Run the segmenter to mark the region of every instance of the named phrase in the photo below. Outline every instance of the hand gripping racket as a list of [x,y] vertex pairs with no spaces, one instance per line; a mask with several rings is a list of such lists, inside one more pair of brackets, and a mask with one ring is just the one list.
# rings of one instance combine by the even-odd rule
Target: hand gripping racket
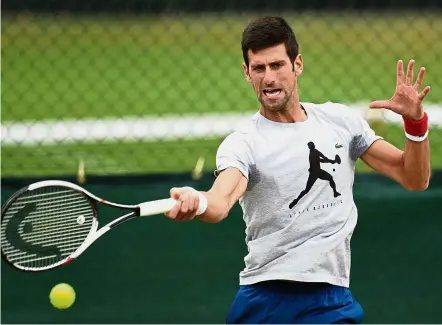
[[[150,216],[167,212],[172,209],[177,200],[171,198],[145,202],[137,205],[125,205],[109,202],[96,196],[79,186],[70,182],[55,180],[49,180],[34,183],[19,190],[10,197],[1,209],[1,246],[2,256],[9,264],[18,269],[25,271],[33,272],[49,270],[67,264],[79,256],[95,241],[112,228],[131,219],[142,216]],[[129,211],[130,212],[115,219],[99,229],[98,203]]]

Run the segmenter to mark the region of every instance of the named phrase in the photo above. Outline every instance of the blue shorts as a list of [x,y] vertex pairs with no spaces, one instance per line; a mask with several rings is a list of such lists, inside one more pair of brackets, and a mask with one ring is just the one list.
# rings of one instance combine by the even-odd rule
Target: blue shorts
[[354,298],[349,289],[324,283],[310,283],[279,281],[267,281],[255,284],[241,286],[233,302],[226,320],[228,324],[300,324],[330,324],[335,323],[360,324],[364,318],[364,312],[361,306]]

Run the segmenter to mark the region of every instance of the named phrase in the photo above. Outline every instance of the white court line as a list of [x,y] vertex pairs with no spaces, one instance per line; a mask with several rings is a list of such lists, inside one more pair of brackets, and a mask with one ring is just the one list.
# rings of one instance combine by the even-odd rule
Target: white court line
[[[49,145],[65,143],[88,143],[98,141],[165,140],[184,139],[199,139],[207,137],[214,137],[225,136],[243,124],[254,112],[246,113],[210,114],[159,117],[129,118],[115,118],[91,119],[57,122],[37,122],[31,123],[11,122],[1,123],[1,145]],[[431,105],[427,104],[426,109],[431,125],[442,127],[442,105]],[[401,116],[389,111],[381,110],[385,122],[397,124],[402,124]],[[358,109],[365,118],[376,118],[377,113],[367,116],[366,105],[358,104],[348,105]]]

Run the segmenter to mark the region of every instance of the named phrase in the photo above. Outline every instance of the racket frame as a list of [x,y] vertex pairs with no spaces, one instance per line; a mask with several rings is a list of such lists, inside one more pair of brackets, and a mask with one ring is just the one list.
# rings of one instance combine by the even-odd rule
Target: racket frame
[[[33,183],[16,191],[5,203],[2,207],[1,212],[1,220],[3,221],[4,215],[12,203],[28,191],[32,191],[41,188],[53,186],[57,186],[66,187],[80,192],[90,200],[93,211],[92,225],[90,230],[83,243],[70,255],[56,263],[43,267],[26,267],[18,265],[9,261],[2,248],[1,253],[2,258],[11,266],[19,270],[27,272],[37,272],[55,269],[71,262],[79,256],[94,242],[112,228],[122,223],[137,217],[144,216],[151,216],[167,212],[176,204],[176,200],[171,198],[149,201],[134,205],[119,204],[105,200],[95,195],[78,185],[67,181],[57,180],[46,180]],[[113,220],[99,229],[98,230],[99,223],[97,203],[125,210],[132,211]]]

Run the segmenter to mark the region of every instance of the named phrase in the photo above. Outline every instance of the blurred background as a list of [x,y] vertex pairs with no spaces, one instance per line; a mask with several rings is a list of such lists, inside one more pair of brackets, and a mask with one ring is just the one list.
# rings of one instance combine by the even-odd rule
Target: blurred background
[[[359,111],[380,135],[403,150],[405,141],[401,118],[390,112],[369,113],[367,104],[373,100],[389,99],[394,92],[397,59],[416,59],[416,67],[427,67],[424,84],[433,86],[424,103],[430,119],[431,154],[433,174],[429,190],[411,194],[358,162],[355,186],[355,199],[359,209],[359,222],[353,238],[352,290],[365,309],[367,323],[441,323],[442,257],[442,215],[439,204],[442,194],[442,8],[438,0],[341,0],[279,1],[151,0],[7,0],[2,2],[1,44],[2,66],[1,154],[2,204],[16,190],[36,180],[57,178],[76,182],[104,199],[127,204],[167,197],[172,186],[188,185],[205,191],[212,185],[216,151],[223,138],[257,110],[258,103],[242,72],[241,33],[251,19],[265,15],[281,15],[290,23],[296,33],[305,67],[300,82],[300,101],[344,103]],[[223,323],[238,286],[238,274],[244,266],[243,259],[246,252],[241,208],[237,204],[228,218],[220,224],[210,225],[199,222],[177,224],[160,217],[132,221],[109,233],[97,242],[78,260],[66,267],[43,274],[25,274],[13,270],[2,262],[2,299],[1,314],[3,323]],[[77,301],[68,311],[57,311],[49,303],[48,292],[58,282],[69,282],[77,292]],[[120,212],[104,210],[102,223],[106,223]]]

